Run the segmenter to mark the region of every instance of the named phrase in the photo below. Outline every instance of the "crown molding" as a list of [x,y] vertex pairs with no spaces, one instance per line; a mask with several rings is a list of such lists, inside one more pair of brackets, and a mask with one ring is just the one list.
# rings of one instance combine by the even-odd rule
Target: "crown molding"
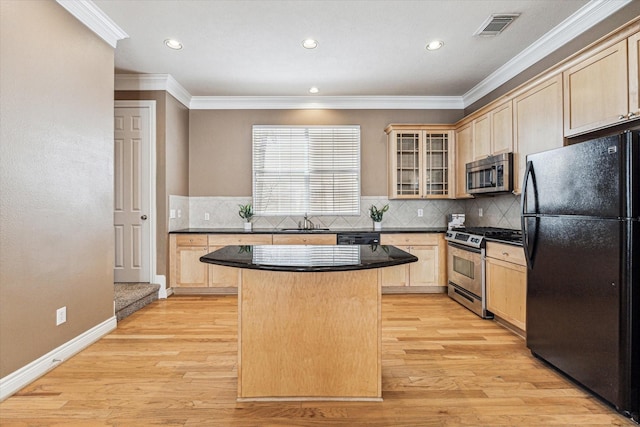
[[631,2],[632,0],[591,0],[591,1],[521,52],[462,96],[465,108],[477,101],[545,57]]
[[462,97],[454,96],[449,97],[441,96],[197,96],[191,98],[190,109],[321,109],[464,109]]
[[189,108],[192,98],[191,94],[174,78],[169,74],[115,74],[115,90],[128,91],[144,91],[161,90],[166,91],[174,97],[185,106]]
[[90,0],[55,0],[77,19],[115,49],[118,41],[129,37],[127,33],[123,30]]

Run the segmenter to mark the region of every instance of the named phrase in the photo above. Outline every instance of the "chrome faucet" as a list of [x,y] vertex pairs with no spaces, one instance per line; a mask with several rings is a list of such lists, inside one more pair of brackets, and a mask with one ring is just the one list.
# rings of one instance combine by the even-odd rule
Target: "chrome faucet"
[[308,218],[308,214],[305,213],[303,221],[299,222],[299,224],[298,224],[300,229],[306,229],[304,230],[312,229],[315,227],[314,223]]

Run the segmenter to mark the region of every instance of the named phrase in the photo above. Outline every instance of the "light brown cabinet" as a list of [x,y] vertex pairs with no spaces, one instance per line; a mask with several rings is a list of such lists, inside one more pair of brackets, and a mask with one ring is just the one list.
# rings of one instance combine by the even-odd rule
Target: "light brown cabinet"
[[565,136],[570,136],[616,124],[631,119],[637,118],[640,113],[637,100],[638,62],[638,34],[634,34],[606,48],[589,55],[582,61],[563,72],[565,97],[564,104],[565,123],[564,130]]
[[472,121],[473,127],[473,156],[474,160],[479,160],[491,155],[506,153],[513,151],[513,130],[512,101],[509,100]]
[[467,198],[471,197],[466,190],[466,163],[473,161],[474,128],[472,123],[469,123],[455,130],[455,136],[456,145],[455,174],[456,177],[455,182],[455,198]]
[[514,193],[519,194],[523,185],[522,181],[526,167],[526,155],[563,146],[564,141],[563,137],[562,102],[562,76],[558,74],[523,92],[513,100],[513,119],[515,140],[514,167]]
[[199,261],[200,257],[208,253],[207,235],[171,235],[170,243],[174,257],[172,257],[171,268],[170,287],[207,287],[208,283],[207,265]]
[[[270,245],[272,241],[272,235],[268,234],[217,234],[208,236],[208,253],[216,250],[228,245]],[[240,270],[236,268],[211,264],[208,264],[208,286],[211,288],[237,288],[240,278]]]
[[521,247],[492,242],[488,242],[486,248],[486,272],[487,306],[488,310],[501,319],[509,323],[522,331],[526,331],[526,306],[527,272],[523,248]]
[[391,124],[384,130],[388,135],[388,162],[389,166],[388,189],[388,198],[394,199],[449,198],[453,196],[451,189],[453,179],[454,159],[452,154],[453,138],[452,127],[448,127],[433,125],[401,125]]
[[228,245],[246,245],[271,244],[272,234],[217,234],[213,235],[199,234],[170,234],[170,274],[169,283],[176,293],[192,288],[200,288],[199,293],[203,292],[203,288],[220,293],[233,293],[237,287],[239,278],[239,270],[235,268],[213,265],[200,262],[200,257]]
[[629,72],[629,115],[634,114],[629,119],[640,116],[640,33],[636,33],[628,38],[628,50]]
[[384,268],[380,270],[383,289],[392,292],[394,287],[396,292],[446,292],[446,244],[443,234],[435,233],[381,233],[381,245],[393,245],[418,257],[419,261],[405,265]]

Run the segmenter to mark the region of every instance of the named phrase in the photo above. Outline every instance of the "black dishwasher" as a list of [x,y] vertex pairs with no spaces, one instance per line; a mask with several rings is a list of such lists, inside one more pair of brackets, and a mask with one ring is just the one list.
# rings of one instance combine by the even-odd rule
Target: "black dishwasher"
[[337,245],[376,245],[380,244],[380,232],[341,232],[337,234]]

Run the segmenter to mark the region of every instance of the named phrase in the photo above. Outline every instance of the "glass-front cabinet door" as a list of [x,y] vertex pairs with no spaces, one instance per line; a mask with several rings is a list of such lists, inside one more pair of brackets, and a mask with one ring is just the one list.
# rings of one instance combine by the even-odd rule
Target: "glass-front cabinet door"
[[449,198],[454,196],[450,193],[452,172],[452,160],[453,130],[447,127],[423,125],[389,125],[386,130],[388,137],[389,158],[388,197],[392,199]]
[[400,132],[396,134],[395,143],[396,169],[395,167],[396,179],[396,192],[398,196],[418,197],[421,193],[420,189],[421,177],[421,166],[422,160],[420,155],[421,151],[421,132]]

